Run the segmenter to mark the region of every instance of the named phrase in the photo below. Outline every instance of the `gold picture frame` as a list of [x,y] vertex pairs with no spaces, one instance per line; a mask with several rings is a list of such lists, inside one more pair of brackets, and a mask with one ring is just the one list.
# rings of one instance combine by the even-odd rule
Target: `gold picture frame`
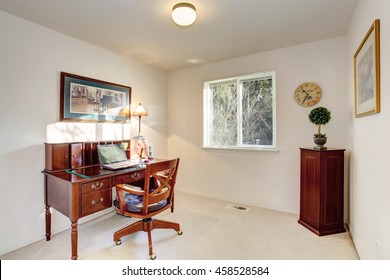
[[380,44],[379,35],[380,23],[379,19],[376,19],[370,28],[354,55],[354,86],[355,108],[355,117],[359,117],[381,112],[380,111]]

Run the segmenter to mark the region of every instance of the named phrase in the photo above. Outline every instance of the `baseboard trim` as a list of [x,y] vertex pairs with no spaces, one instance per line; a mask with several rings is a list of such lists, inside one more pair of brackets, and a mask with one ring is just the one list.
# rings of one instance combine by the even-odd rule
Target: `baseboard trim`
[[[0,256],[30,245],[36,242],[40,241],[45,240],[45,232],[42,233],[44,234],[37,236],[33,237],[20,243],[13,245],[0,251]],[[79,219],[78,224],[79,225],[81,225],[85,223],[98,218],[102,216],[106,215],[110,213],[115,213],[115,209],[116,208],[113,207],[106,209],[94,214],[92,214],[86,217]],[[51,233],[52,236],[67,230],[70,230],[71,226],[70,222],[69,220],[69,224],[64,226],[58,227],[53,229]]]
[[198,196],[207,198],[211,198],[221,200],[228,203],[243,204],[249,206],[257,207],[271,210],[283,212],[292,214],[296,214],[298,215],[299,213],[290,209],[284,209],[272,207],[268,205],[261,205],[257,203],[248,201],[236,200],[231,200],[230,198],[211,194],[198,192],[190,190],[188,190],[180,188],[175,188],[175,192],[180,192],[184,193]]

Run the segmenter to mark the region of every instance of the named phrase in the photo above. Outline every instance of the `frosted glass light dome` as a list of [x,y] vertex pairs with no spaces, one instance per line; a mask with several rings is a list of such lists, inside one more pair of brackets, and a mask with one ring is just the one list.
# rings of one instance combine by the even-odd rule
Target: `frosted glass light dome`
[[188,26],[194,23],[195,21],[197,16],[195,7],[191,4],[182,2],[175,5],[172,9],[172,18],[175,23],[181,26]]

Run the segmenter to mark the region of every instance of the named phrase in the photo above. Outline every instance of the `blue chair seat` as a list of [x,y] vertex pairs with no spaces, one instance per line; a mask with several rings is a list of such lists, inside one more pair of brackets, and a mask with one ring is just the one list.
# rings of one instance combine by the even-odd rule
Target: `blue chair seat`
[[[127,193],[124,196],[124,197],[126,201],[126,211],[131,212],[139,213],[142,212],[143,202],[143,196]],[[149,212],[153,212],[163,208],[163,207],[167,205],[167,200],[162,200],[162,201],[152,204],[149,205],[148,210]],[[126,186],[136,190],[142,190],[142,188],[135,186],[125,184]],[[113,203],[115,207],[119,208],[119,200],[116,198]],[[150,191],[153,192],[153,189]]]

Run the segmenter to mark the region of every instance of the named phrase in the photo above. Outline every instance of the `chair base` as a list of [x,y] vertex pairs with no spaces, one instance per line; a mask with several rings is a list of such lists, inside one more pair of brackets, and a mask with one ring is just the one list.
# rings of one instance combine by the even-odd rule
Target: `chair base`
[[180,229],[180,225],[177,223],[149,218],[147,218],[136,222],[114,233],[113,239],[116,244],[119,245],[121,244],[121,239],[122,237],[139,231],[143,231],[148,233],[149,255],[151,259],[156,259],[156,254],[153,253],[152,239],[151,234],[152,229],[172,229],[176,231],[180,236],[183,233]]

